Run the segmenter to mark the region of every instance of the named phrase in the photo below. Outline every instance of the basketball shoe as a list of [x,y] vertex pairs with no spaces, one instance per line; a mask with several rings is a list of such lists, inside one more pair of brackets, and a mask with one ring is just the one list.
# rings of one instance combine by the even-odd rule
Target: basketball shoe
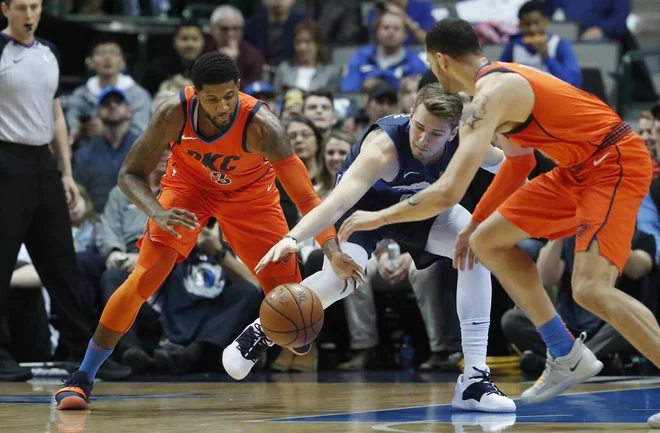
[[522,400],[528,403],[539,403],[554,397],[573,386],[579,383],[584,382],[598,374],[603,369],[603,363],[597,359],[595,355],[583,344],[586,337],[586,333],[582,333],[575,341],[573,347],[569,353],[563,357],[553,358],[548,350],[545,369],[541,376],[532,387],[524,391],[521,396]]
[[[222,359],[225,370],[230,376],[236,380],[241,380],[245,378],[266,350],[274,344],[266,335],[261,326],[259,318],[249,325],[248,325],[240,335],[228,346],[224,349]],[[288,349],[297,355],[306,355],[312,349],[312,343],[296,348]]]
[[660,429],[660,413],[657,413],[648,418],[648,423],[651,428],[656,429]]
[[62,410],[86,410],[88,406],[93,384],[90,380],[87,372],[83,371],[77,370],[68,377],[67,379],[63,380],[64,385],[55,393],[55,400],[57,404],[57,409]]
[[481,369],[473,367],[474,373],[473,375],[464,374],[460,375],[456,384],[454,397],[451,404],[455,408],[470,411],[510,413],[515,412],[516,408],[515,403],[496,387],[492,379],[488,367]]

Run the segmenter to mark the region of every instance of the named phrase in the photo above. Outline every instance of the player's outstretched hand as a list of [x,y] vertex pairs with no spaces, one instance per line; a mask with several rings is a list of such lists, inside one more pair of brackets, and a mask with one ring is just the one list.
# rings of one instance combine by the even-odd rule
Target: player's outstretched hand
[[379,228],[386,224],[383,218],[379,212],[356,211],[343,222],[338,233],[339,242],[347,242],[352,233],[359,231],[367,231]]
[[162,210],[153,217],[154,222],[162,229],[170,233],[177,238],[181,238],[180,234],[174,230],[174,226],[181,226],[193,232],[199,226],[196,215],[193,213],[184,209],[177,208],[173,208],[168,210]]
[[355,262],[348,254],[341,252],[337,252],[331,255],[330,263],[334,271],[343,282],[343,287],[340,293],[344,293],[351,283],[354,291],[360,286],[364,284],[363,278],[365,275],[364,269]]
[[275,263],[288,254],[295,254],[299,249],[296,240],[290,237],[284,237],[275,245],[268,252],[260,261],[255,268],[256,274],[260,274],[268,265],[271,262]]
[[479,263],[478,259],[469,247],[469,238],[479,225],[475,222],[471,222],[465,226],[457,236],[453,256],[453,267],[461,271],[465,270],[466,262],[468,270],[472,270],[475,264]]

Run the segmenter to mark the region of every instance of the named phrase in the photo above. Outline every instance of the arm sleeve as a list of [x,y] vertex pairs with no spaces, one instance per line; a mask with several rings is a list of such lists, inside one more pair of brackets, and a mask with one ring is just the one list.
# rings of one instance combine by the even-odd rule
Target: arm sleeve
[[[304,216],[322,202],[316,193],[309,178],[309,174],[306,168],[300,159],[295,154],[288,157],[272,163],[278,177],[282,185],[290,197],[300,210]],[[337,235],[334,225],[329,227],[319,234],[315,238],[319,245],[323,246],[325,242],[331,239],[336,239]]]
[[525,155],[513,157],[506,157],[499,170],[488,189],[479,202],[475,209],[472,220],[479,223],[483,222],[490,215],[513,193],[522,186],[536,164],[536,160],[533,152]]
[[551,74],[556,77],[576,87],[580,88],[582,84],[582,80],[581,71],[579,67],[577,59],[575,55],[571,44],[565,40],[561,40],[557,48],[557,54],[556,58],[547,57],[545,62]]

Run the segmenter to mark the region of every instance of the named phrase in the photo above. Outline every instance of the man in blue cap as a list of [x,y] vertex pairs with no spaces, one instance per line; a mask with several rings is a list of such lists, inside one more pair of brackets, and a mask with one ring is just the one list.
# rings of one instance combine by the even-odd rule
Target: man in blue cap
[[108,86],[103,89],[97,98],[97,115],[103,125],[103,130],[101,135],[90,139],[88,143],[73,154],[76,164],[94,167],[106,176],[112,186],[117,184],[119,170],[137,136],[130,128],[132,117],[132,111],[128,104],[125,92],[119,88]]
[[266,103],[272,112],[277,115],[279,111],[278,106],[276,99],[276,93],[273,87],[268,83],[264,81],[257,81],[250,84],[245,88],[244,93],[254,97]]

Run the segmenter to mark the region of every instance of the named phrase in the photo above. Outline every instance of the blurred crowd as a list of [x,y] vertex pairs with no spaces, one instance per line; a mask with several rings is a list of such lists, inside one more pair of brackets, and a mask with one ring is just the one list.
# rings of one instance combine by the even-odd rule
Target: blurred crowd
[[[388,114],[409,113],[419,87],[434,81],[421,46],[438,13],[430,0],[392,0],[372,2],[367,9],[359,1],[264,0],[253,5],[254,13],[247,17],[241,5],[222,4],[208,10],[208,29],[193,19],[182,20],[172,35],[171,54],[151,59],[142,83],[132,78],[121,42],[111,36],[98,39],[90,46],[87,67],[94,73],[84,84],[62,98],[73,154],[73,171],[81,194],[76,206],[69,209],[80,277],[80,298],[93,321],[97,321],[107,300],[135,268],[138,250],[135,243],[142,235],[147,218],[117,187],[118,172],[133,143],[148,124],[152,112],[164,98],[189,85],[192,65],[201,54],[218,49],[237,61],[242,91],[264,101],[281,120],[321,199],[332,191],[336,174],[350,150],[372,123]],[[386,244],[370,258],[366,286],[326,311],[326,327],[308,356],[301,357],[273,348],[259,367],[277,371],[315,371],[321,368],[348,370],[398,367],[401,342],[415,346],[415,366],[422,370],[459,371],[462,358],[456,304],[456,272],[445,258],[425,270],[417,270],[407,252],[391,261]],[[199,238],[191,257],[176,266],[160,290],[144,304],[133,327],[115,350],[114,359],[135,374],[178,374],[221,371],[220,353],[256,315],[263,297],[259,284],[222,239],[218,225],[212,220]],[[583,74],[571,42],[547,31],[551,18],[563,13],[565,19],[578,22],[581,40],[619,40],[627,32],[626,19],[631,10],[627,0],[537,0],[503,2],[513,20],[475,23],[483,42],[505,44],[501,59],[536,67],[578,87],[583,87]],[[520,245],[537,263],[545,286],[572,332],[587,331],[591,348],[613,373],[648,373],[648,363],[613,329],[577,305],[570,295],[574,237],[550,242],[531,238]],[[26,251],[22,251],[11,280],[10,317],[13,344],[6,349],[16,362],[66,360],[72,355],[58,342],[57,319],[50,312],[48,297]],[[660,236],[660,181],[655,181],[639,212],[637,229],[629,260],[617,285],[657,313]],[[494,356],[520,356],[519,368],[534,377],[543,369],[546,351],[535,329],[494,280],[493,312],[489,353]],[[119,1],[67,0],[63,8],[72,13],[170,16],[187,5],[183,0],[125,0]],[[654,177],[660,176],[660,104],[641,115],[637,128],[654,159]],[[323,254],[312,239],[299,245],[304,277],[320,269]],[[471,211],[493,177],[484,171],[475,180],[463,203]],[[328,46],[362,45],[350,55],[346,64],[333,64]],[[279,184],[282,206],[290,228],[300,219],[300,213]],[[157,195],[168,158],[167,154],[148,180],[153,193]],[[536,174],[552,169],[552,163],[538,153]],[[0,377],[23,381],[30,373],[4,375],[0,360]],[[24,317],[31,317],[31,326],[24,326]],[[194,1],[213,6],[217,1]],[[462,94],[465,105],[471,97]]]

